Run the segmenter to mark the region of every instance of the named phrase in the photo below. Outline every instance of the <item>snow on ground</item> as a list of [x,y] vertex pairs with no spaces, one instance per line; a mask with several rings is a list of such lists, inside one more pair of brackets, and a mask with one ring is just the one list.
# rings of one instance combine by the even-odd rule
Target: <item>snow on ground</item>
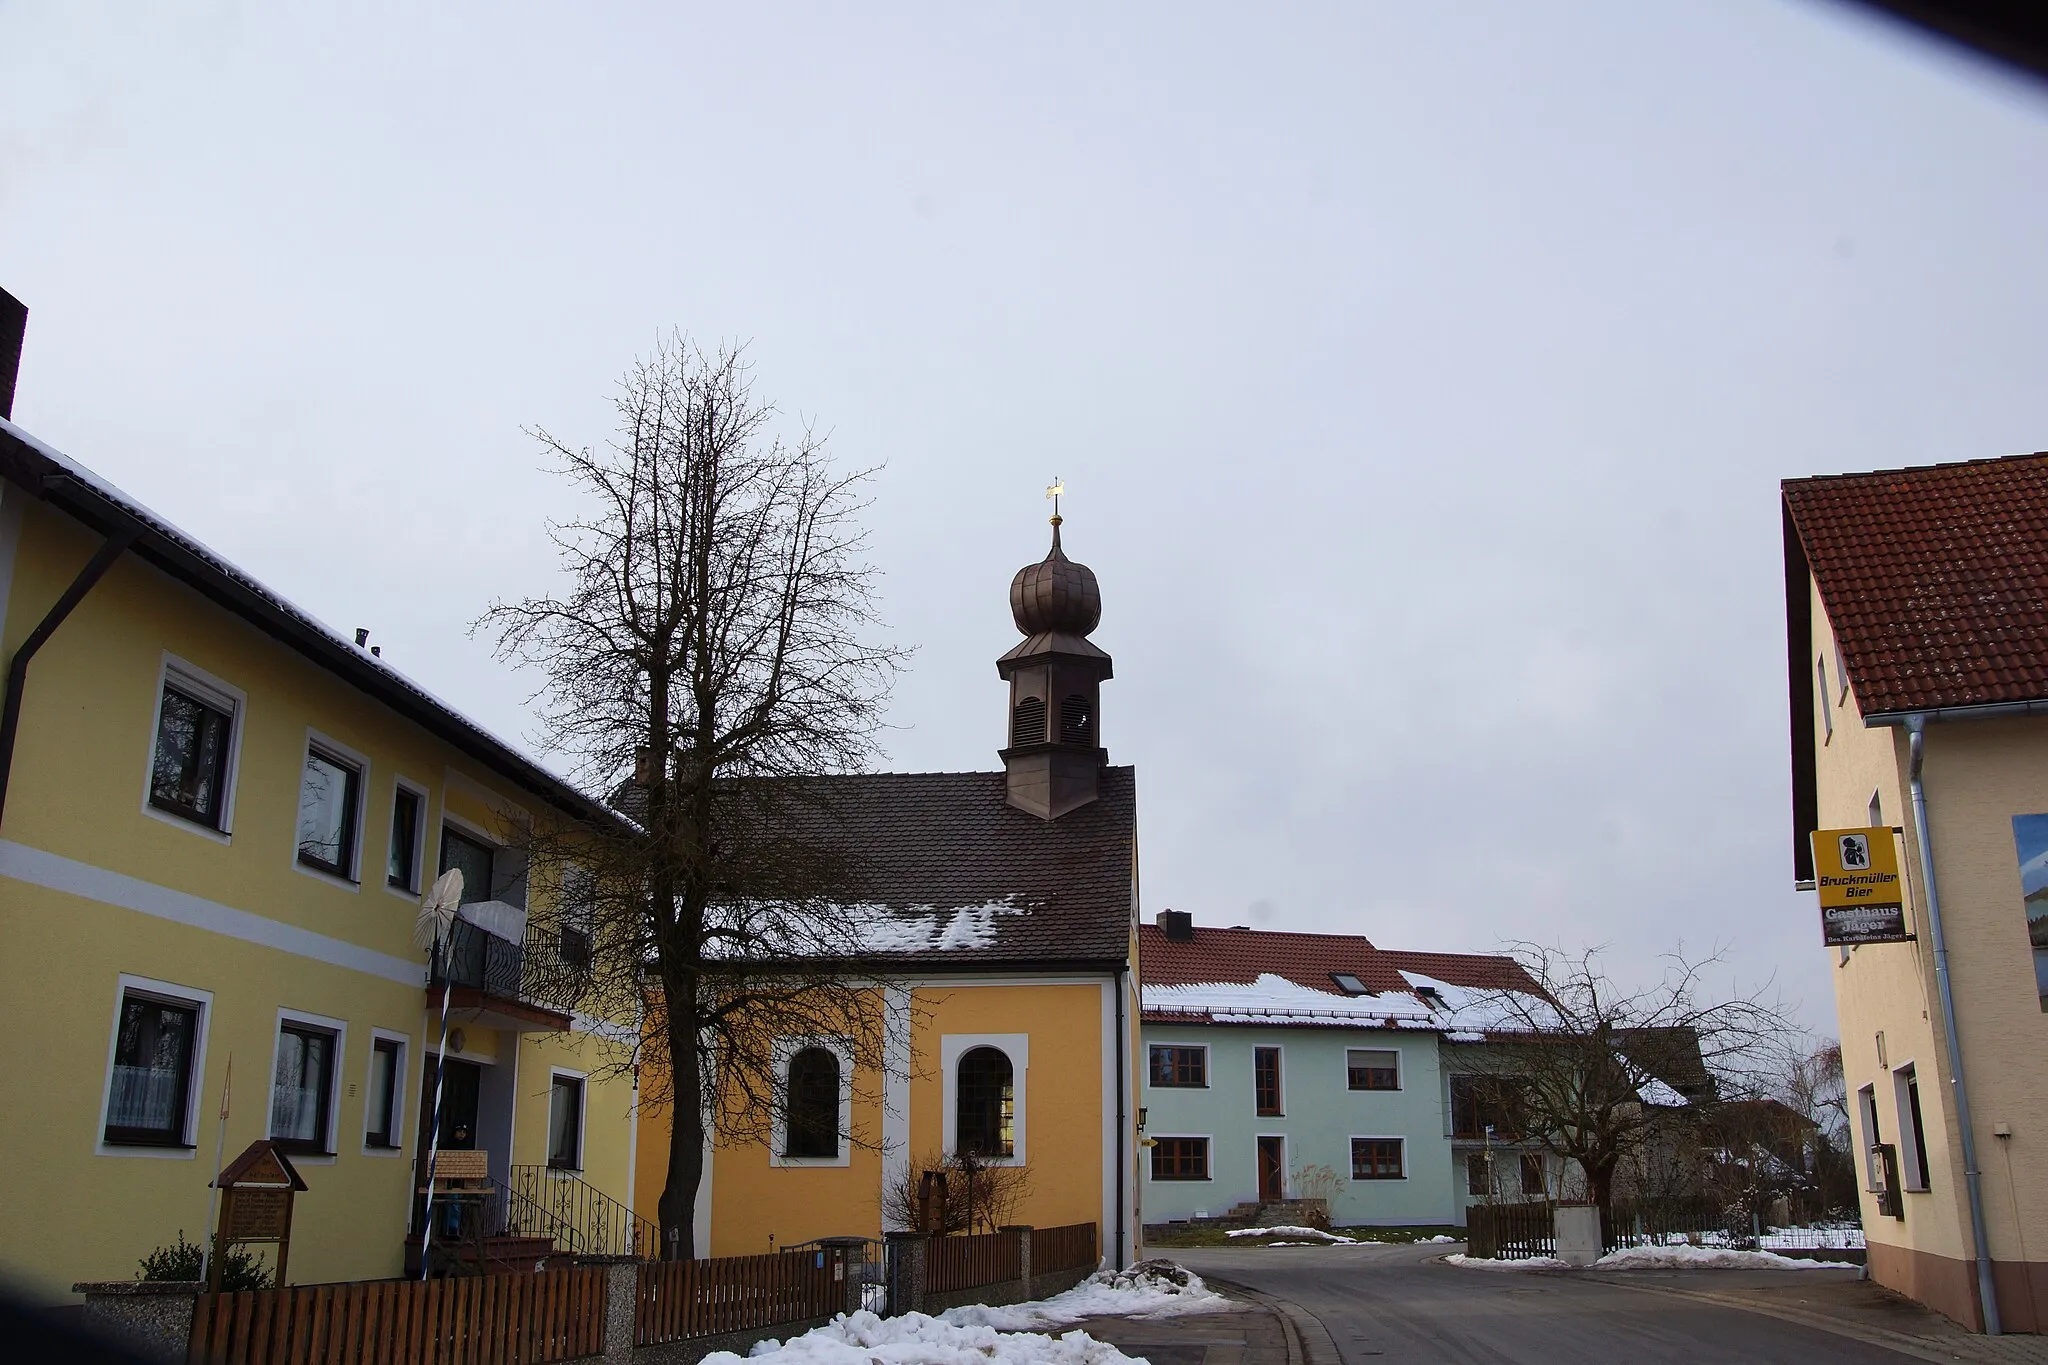
[[1439,1234],[1418,1240],[1426,1244],[1436,1244],[1457,1243],[1463,1239],[1443,1234]]
[[707,1354],[701,1365],[745,1365],[749,1361],[785,1365],[1126,1365],[1132,1358],[1078,1330],[1055,1336],[1026,1332],[1004,1332],[987,1325],[971,1325],[915,1313],[886,1319],[863,1310],[786,1341],[764,1340],[753,1347],[746,1357],[729,1351]]
[[1227,1230],[1225,1236],[1233,1238],[1260,1236],[1281,1236],[1340,1244],[1356,1244],[1357,1239],[1347,1237],[1308,1227],[1295,1225],[1270,1226]]
[[940,1316],[948,1323],[989,1327],[1008,1332],[1026,1332],[1097,1316],[1157,1318],[1234,1309],[1232,1301],[1207,1288],[1199,1276],[1170,1261],[1152,1260],[1137,1263],[1123,1272],[1099,1271],[1069,1291],[1047,1300],[1003,1306],[972,1305],[948,1310]]
[[[1806,1260],[1764,1252],[1676,1245],[1626,1248],[1603,1255],[1591,1268],[1607,1270],[1679,1269],[1707,1268],[1799,1270],[1853,1268],[1853,1263]],[[1493,1270],[1549,1270],[1570,1268],[1566,1262],[1556,1257],[1538,1257],[1516,1260],[1487,1260],[1454,1253],[1444,1258],[1445,1263],[1465,1268]]]

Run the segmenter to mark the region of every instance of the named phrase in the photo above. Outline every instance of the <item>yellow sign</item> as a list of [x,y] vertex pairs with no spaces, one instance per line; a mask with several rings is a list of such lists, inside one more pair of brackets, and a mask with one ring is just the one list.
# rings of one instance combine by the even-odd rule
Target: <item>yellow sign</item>
[[1908,941],[1903,912],[1903,883],[1900,875],[1894,831],[1887,827],[1817,830],[1811,835],[1815,877],[1823,918],[1824,940],[1829,946]]

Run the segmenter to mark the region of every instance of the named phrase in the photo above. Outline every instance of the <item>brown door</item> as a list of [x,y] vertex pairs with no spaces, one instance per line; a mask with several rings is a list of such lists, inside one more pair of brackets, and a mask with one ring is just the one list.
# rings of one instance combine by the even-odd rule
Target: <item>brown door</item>
[[1278,1201],[1284,1198],[1284,1180],[1285,1174],[1284,1151],[1285,1139],[1281,1137],[1262,1137],[1257,1138],[1258,1199],[1262,1202]]

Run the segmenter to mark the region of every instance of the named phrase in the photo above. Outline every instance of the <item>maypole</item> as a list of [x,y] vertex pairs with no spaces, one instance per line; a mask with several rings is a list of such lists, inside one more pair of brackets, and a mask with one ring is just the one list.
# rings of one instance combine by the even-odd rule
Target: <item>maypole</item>
[[415,927],[415,943],[430,950],[429,979],[431,984],[434,962],[442,963],[442,1003],[439,1044],[436,1061],[436,1077],[430,1121],[422,1228],[421,1279],[428,1279],[433,1225],[433,1206],[440,1131],[440,1108],[444,1083],[452,983],[448,978],[452,928],[461,900],[463,877],[461,870],[452,868],[440,875],[425,898]]

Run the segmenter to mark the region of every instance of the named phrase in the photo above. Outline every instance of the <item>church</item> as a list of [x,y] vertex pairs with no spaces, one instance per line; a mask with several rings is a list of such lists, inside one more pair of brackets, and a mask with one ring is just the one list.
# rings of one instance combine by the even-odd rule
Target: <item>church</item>
[[[1044,1228],[1094,1224],[1101,1257],[1119,1267],[1137,1256],[1136,934],[1138,907],[1135,770],[1108,765],[1098,702],[1112,659],[1088,638],[1101,619],[1096,575],[1064,554],[1055,513],[1049,555],[1015,575],[1009,601],[1020,640],[996,662],[1007,692],[1000,771],[856,774],[805,780],[827,794],[834,841],[862,851],[861,903],[868,927],[855,964],[871,974],[884,998],[885,1065],[872,1069],[833,1039],[779,1039],[777,1083],[790,1118],[768,1139],[709,1143],[695,1206],[697,1255],[754,1255],[824,1237],[876,1237],[908,1227],[906,1192],[961,1155],[982,1168],[1017,1169],[1004,1221]],[[634,1206],[651,1217],[663,1188],[670,1142],[668,1109],[645,1109],[637,1148]]]

